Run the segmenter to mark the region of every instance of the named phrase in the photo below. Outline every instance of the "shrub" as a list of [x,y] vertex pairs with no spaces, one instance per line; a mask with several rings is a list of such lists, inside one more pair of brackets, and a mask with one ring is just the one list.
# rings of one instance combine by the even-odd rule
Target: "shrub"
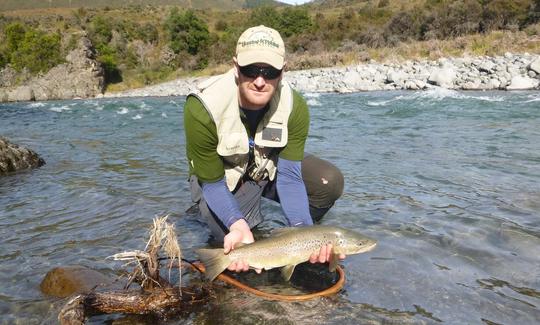
[[5,56],[1,51],[0,54],[0,69],[5,67],[6,66],[8,62]]
[[118,67],[118,61],[117,54],[114,49],[107,45],[101,44],[96,47],[98,54],[97,59],[102,65],[104,69],[105,84],[117,83],[122,81],[122,75],[120,70]]
[[248,21],[250,26],[263,25],[278,30],[283,37],[289,37],[293,35],[297,35],[302,33],[309,32],[313,24],[310,16],[305,8],[297,7],[287,7],[279,12],[273,7],[263,6],[265,7],[260,7],[253,10]]
[[215,29],[218,31],[225,31],[227,29],[228,25],[226,21],[221,19],[219,19],[215,24]]
[[156,26],[151,24],[152,23],[145,23],[144,25],[140,26],[136,29],[136,38],[142,40],[147,43],[150,43],[155,44],[158,42],[159,38],[159,34],[158,30]]
[[531,4],[531,8],[528,15],[527,20],[527,24],[535,24],[539,22],[540,22],[540,0],[534,0],[533,4]]
[[312,22],[310,17],[306,9],[298,7],[286,7],[282,12],[281,16],[280,16],[278,29],[284,37],[290,37],[290,36],[308,32],[312,26]]
[[10,62],[16,70],[20,71],[24,68],[27,68],[31,73],[43,72],[47,71],[51,68],[62,62],[60,35],[56,34],[48,35],[43,32],[31,29],[30,29],[25,32],[24,37],[17,45],[15,51],[11,53]]
[[422,38],[426,39],[437,38],[441,39],[446,38],[459,36],[479,32],[480,28],[480,23],[482,16],[482,8],[478,0],[460,0],[441,5],[436,10],[426,17],[422,25],[421,30]]
[[166,20],[165,26],[169,36],[169,46],[177,54],[184,51],[194,55],[207,48],[210,35],[206,24],[203,20],[196,16],[192,10],[188,10],[183,13],[180,13],[177,8],[173,8]]
[[95,45],[97,47],[108,44],[112,38],[112,25],[111,20],[101,16],[95,16],[91,21],[89,32],[89,36],[92,41]]
[[394,43],[394,45],[398,41],[405,41],[411,39],[419,39],[421,34],[421,27],[422,25],[418,15],[413,15],[413,13],[407,11],[398,13],[392,17],[386,27],[384,34],[386,39],[390,44]]
[[6,42],[6,49],[8,52],[12,52],[16,51],[19,45],[25,37],[26,29],[22,24],[17,22],[18,23],[12,23],[6,26],[4,33]]
[[264,6],[257,8],[253,9],[251,13],[248,21],[249,27],[260,25],[264,25],[275,29],[281,32],[280,29],[281,28],[280,15],[274,7]]
[[527,20],[529,0],[516,0],[512,1],[502,0],[487,0],[484,6],[483,17],[481,23],[482,31],[490,31],[500,29],[505,29],[510,25],[522,25]]

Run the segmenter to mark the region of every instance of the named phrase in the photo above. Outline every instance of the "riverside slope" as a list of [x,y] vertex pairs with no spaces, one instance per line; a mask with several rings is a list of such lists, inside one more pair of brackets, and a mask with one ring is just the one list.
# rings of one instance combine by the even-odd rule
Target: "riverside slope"
[[[303,92],[331,92],[346,93],[364,91],[397,90],[421,90],[436,86],[450,89],[473,90],[523,90],[540,89],[540,55],[527,53],[519,54],[507,53],[503,56],[485,57],[442,58],[435,61],[421,60],[407,61],[400,63],[379,63],[372,61],[368,63],[345,67],[323,68],[286,72],[285,79],[297,90]],[[105,93],[102,97],[182,96],[186,95],[207,77],[179,79],[143,88],[113,93]]]

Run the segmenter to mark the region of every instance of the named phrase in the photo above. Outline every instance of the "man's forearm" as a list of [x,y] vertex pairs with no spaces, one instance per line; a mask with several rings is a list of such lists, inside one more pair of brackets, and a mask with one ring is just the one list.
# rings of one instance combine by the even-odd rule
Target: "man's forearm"
[[224,177],[220,180],[213,183],[203,183],[202,185],[203,195],[205,200],[209,207],[214,213],[228,229],[235,222],[243,218],[242,212],[240,210],[238,203],[231,192],[228,189]]
[[309,204],[306,190],[301,173],[301,161],[293,161],[280,158],[278,159],[277,178],[277,189],[283,211],[291,226],[303,226],[312,225],[313,222],[309,212]]

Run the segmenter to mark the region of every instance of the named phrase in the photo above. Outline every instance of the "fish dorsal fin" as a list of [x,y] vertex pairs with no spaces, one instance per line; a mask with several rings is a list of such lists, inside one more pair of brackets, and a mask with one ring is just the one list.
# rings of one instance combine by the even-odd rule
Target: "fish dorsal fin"
[[293,273],[296,266],[291,264],[292,265],[288,265],[284,266],[281,270],[281,273],[285,281],[289,281]]
[[284,227],[282,228],[277,228],[272,230],[271,235],[273,236],[277,236],[285,234],[298,229],[297,227]]
[[329,267],[330,272],[334,272],[336,270],[339,260],[339,254],[334,252],[332,252],[330,256]]

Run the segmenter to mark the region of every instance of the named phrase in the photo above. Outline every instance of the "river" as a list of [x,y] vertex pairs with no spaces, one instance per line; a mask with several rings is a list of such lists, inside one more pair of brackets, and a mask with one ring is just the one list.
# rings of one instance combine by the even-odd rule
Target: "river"
[[[215,302],[199,311],[166,321],[170,324],[251,324],[255,323],[396,324],[537,324],[540,319],[540,92],[462,92],[440,89],[419,92],[374,92],[347,94],[305,94],[311,113],[311,125],[306,150],[339,166],[345,177],[345,192],[321,223],[352,228],[379,241],[372,252],[348,257],[343,263],[348,278],[344,288],[337,296],[300,303],[269,302],[232,289],[222,289]],[[0,104],[0,135],[40,153],[47,163],[44,167],[0,178],[0,324],[54,324],[63,300],[43,296],[38,285],[49,270],[58,265],[79,264],[117,275],[123,264],[105,258],[126,249],[142,249],[153,217],[167,214],[176,227],[186,257],[195,258],[193,248],[207,245],[209,233],[196,214],[186,213],[190,206],[182,115],[184,97],[163,97],[60,101]],[[264,201],[263,211],[268,217],[268,228],[283,218],[278,205]],[[90,323],[122,322],[119,314],[90,317]],[[144,318],[128,318],[127,322],[152,323]]]

